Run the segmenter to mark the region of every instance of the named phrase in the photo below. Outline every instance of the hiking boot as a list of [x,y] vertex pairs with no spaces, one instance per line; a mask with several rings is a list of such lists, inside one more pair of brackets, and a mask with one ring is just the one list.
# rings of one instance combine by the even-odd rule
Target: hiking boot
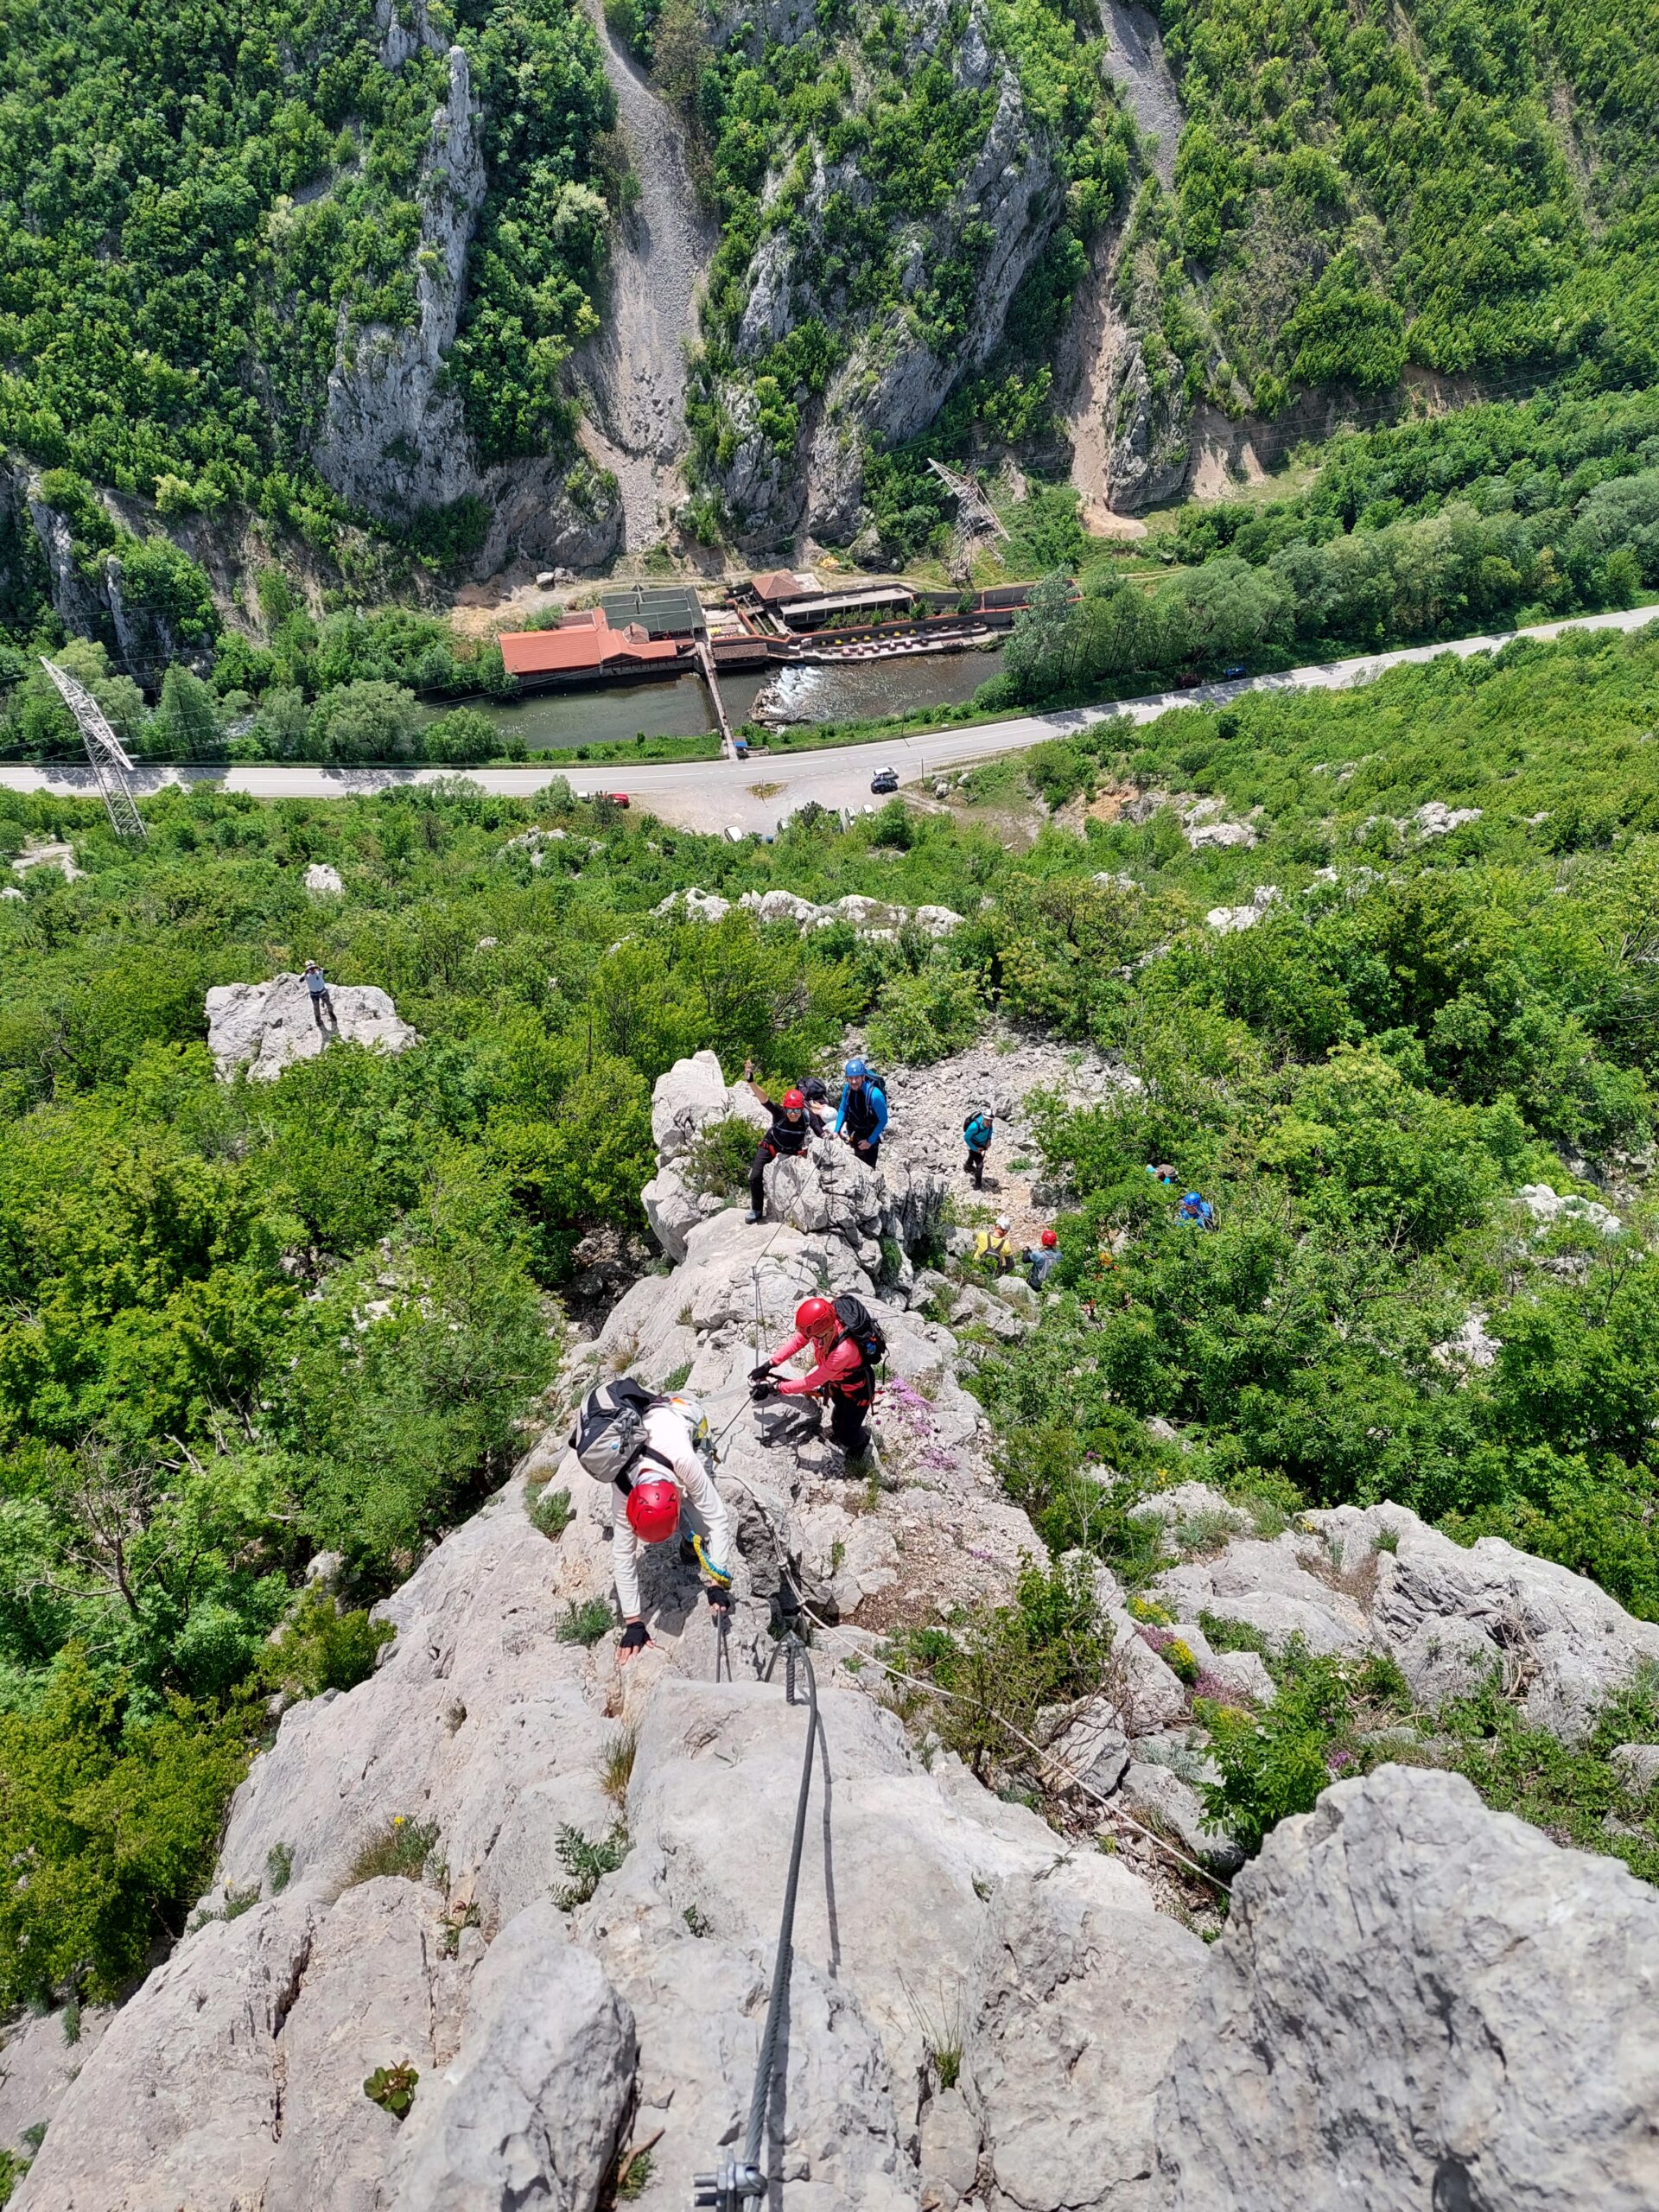
[[752,1210],[746,1213],[745,1221],[747,1224],[758,1224],[763,1222],[764,1217],[760,1214]]

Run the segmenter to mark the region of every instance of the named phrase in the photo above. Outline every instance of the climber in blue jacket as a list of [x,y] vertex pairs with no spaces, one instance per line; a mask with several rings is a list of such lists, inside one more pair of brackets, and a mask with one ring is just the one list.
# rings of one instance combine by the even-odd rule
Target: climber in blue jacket
[[888,1103],[880,1081],[863,1058],[856,1057],[847,1061],[834,1135],[846,1136],[859,1160],[873,1168],[877,1165],[880,1142],[888,1122]]

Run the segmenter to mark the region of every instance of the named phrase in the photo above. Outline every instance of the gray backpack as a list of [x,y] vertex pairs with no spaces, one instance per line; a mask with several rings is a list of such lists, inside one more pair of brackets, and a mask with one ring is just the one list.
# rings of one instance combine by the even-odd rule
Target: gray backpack
[[625,1492],[632,1487],[630,1471],[637,1460],[645,1456],[666,1467],[670,1463],[647,1444],[645,1415],[661,1401],[633,1379],[625,1376],[594,1387],[587,1395],[577,1413],[569,1443],[583,1469],[601,1482],[620,1484]]

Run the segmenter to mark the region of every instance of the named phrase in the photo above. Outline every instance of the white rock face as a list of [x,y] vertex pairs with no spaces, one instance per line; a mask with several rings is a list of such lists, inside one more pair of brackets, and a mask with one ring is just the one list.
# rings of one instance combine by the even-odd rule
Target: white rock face
[[308,894],[315,897],[337,896],[343,894],[344,883],[337,870],[326,863],[314,862],[308,866],[304,878],[304,886]]
[[[874,940],[891,940],[901,927],[912,923],[931,937],[941,939],[960,926],[963,918],[950,908],[925,904],[912,910],[858,894],[847,894],[830,906],[819,906],[786,889],[775,888],[763,893],[753,890],[741,894],[738,905],[753,913],[763,925],[793,924],[803,934],[847,921],[861,936]],[[652,910],[658,916],[683,914],[685,918],[719,921],[733,904],[721,896],[693,887],[671,893]]]
[[1421,836],[1426,840],[1446,836],[1465,824],[1479,821],[1484,810],[1479,808],[1450,809],[1442,802],[1432,801],[1418,808],[1414,817]]
[[217,986],[206,994],[207,1042],[220,1078],[226,1079],[245,1064],[253,1080],[274,1080],[295,1061],[318,1057],[335,1036],[385,1052],[400,1052],[421,1042],[417,1033],[398,1017],[390,995],[372,986],[330,985],[330,996],[339,1031],[318,1029],[303,976],[287,971],[263,983]]
[[1257,832],[1249,823],[1222,821],[1189,823],[1183,832],[1191,849],[1252,849],[1258,842]]
[[1463,1778],[1389,1767],[1327,1790],[1313,1814],[1284,1821],[1236,1885],[1232,1911],[1157,2105],[1157,2177],[1147,2202],[1160,2212],[1649,2212],[1659,2187],[1651,2116],[1659,2105],[1659,2048],[1650,2031],[1659,1986],[1659,1897],[1615,1861],[1560,1850],[1519,1820],[1488,1813]]
[[[1343,1508],[1307,1516],[1344,1567],[1372,1560],[1376,1573],[1370,1621],[1376,1639],[1408,1669],[1452,1623],[1459,1624],[1462,1651],[1478,1650],[1466,1631],[1472,1630],[1484,1644],[1482,1675],[1497,1667],[1523,1689],[1522,1709],[1532,1722],[1570,1739],[1581,1734],[1596,1710],[1645,1662],[1659,1662],[1659,1624],[1636,1621],[1594,1584],[1552,1562],[1534,1558],[1498,1538],[1486,1537],[1465,1549],[1399,1506]],[[1377,1536],[1385,1533],[1396,1548],[1376,1549]]]
[[1535,1184],[1522,1186],[1517,1194],[1520,1202],[1534,1217],[1541,1234],[1561,1221],[1578,1224],[1600,1230],[1604,1236],[1611,1236],[1622,1232],[1624,1224],[1619,1217],[1601,1204],[1577,1195],[1561,1196],[1548,1185]]
[[1234,933],[1254,926],[1270,906],[1278,901],[1281,894],[1276,886],[1265,886],[1257,887],[1249,904],[1209,910],[1205,917],[1207,925],[1219,934]]

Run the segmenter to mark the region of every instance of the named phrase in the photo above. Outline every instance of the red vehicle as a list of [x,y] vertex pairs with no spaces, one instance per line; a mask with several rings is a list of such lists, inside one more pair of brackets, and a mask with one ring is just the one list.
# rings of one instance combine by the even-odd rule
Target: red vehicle
[[612,792],[607,795],[612,804],[620,808],[628,808],[631,803],[629,797],[626,792]]

